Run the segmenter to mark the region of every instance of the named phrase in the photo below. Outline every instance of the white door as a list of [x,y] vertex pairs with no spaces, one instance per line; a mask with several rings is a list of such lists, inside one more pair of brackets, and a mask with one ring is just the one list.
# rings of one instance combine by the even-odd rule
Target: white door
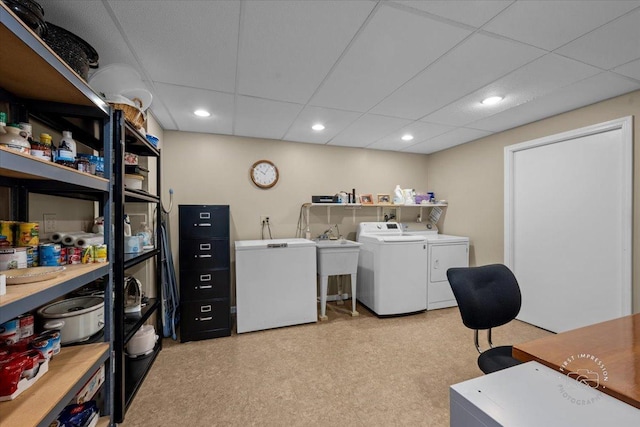
[[468,243],[449,244],[429,244],[429,271],[427,295],[428,309],[433,309],[456,306],[457,304],[446,275],[447,269],[455,267],[468,267]]
[[609,122],[505,148],[505,263],[512,269],[521,287],[523,301],[519,319],[555,332],[560,332],[631,314],[632,136],[632,118],[628,117]]

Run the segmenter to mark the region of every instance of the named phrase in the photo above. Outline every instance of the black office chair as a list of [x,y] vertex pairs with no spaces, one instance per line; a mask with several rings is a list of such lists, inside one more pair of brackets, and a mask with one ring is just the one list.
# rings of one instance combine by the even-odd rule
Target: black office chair
[[[512,357],[512,346],[504,346],[494,347],[491,338],[491,328],[503,325],[514,319],[520,311],[521,305],[521,292],[515,276],[507,267],[501,264],[494,264],[479,267],[457,268],[448,269],[447,276],[457,302],[464,325],[475,331],[474,338],[476,348],[480,354],[478,358],[478,367],[486,374],[517,365],[522,362]],[[478,337],[479,330],[487,330],[487,338],[490,348],[484,351],[480,349]]]

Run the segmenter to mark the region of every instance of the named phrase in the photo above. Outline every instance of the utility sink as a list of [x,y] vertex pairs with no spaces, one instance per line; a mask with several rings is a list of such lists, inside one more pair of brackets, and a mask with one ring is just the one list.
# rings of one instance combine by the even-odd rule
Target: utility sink
[[318,274],[322,276],[349,274],[355,274],[357,271],[358,258],[360,247],[362,243],[352,241],[344,239],[332,240],[316,240],[317,252],[317,266]]
[[321,307],[320,320],[327,320],[326,311],[327,290],[328,276],[337,275],[351,275],[352,301],[352,307],[351,316],[358,316],[356,309],[356,278],[359,254],[361,243],[343,239],[337,240],[316,240],[317,272],[320,277],[321,290],[320,294],[321,298]]

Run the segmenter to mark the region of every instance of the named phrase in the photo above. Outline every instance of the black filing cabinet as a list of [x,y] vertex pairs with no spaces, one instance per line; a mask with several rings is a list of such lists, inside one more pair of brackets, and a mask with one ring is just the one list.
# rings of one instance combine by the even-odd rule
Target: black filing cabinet
[[230,252],[229,229],[229,205],[179,205],[179,212],[180,312],[180,334],[182,342],[227,336],[231,335],[230,290]]

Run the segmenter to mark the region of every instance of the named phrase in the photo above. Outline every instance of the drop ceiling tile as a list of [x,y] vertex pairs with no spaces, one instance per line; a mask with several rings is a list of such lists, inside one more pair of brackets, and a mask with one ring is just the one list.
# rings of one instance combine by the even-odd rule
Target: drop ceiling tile
[[275,139],[281,139],[294,121],[304,106],[299,104],[281,102],[250,97],[242,96],[238,96],[236,100],[236,120],[234,126],[234,135]]
[[102,2],[80,2],[76,0],[38,0],[39,4],[44,8],[46,21],[50,22],[70,31],[86,41],[95,49],[99,56],[99,65],[103,66],[113,63],[125,63],[139,70],[139,65],[134,56],[130,51],[125,41],[114,22],[108,18],[107,10]]
[[613,70],[615,73],[623,75],[640,81],[640,60],[636,60],[621,66],[614,69]]
[[490,132],[475,129],[463,128],[458,128],[444,134],[423,142],[414,145],[404,149],[401,151],[415,153],[428,154],[439,151],[459,145],[490,135]]
[[415,119],[422,117],[483,86],[517,68],[545,54],[543,50],[531,47],[520,43],[482,34],[474,34],[416,77],[407,83],[371,110],[372,113]]
[[[493,115],[531,100],[537,97],[597,74],[600,70],[579,62],[553,54],[548,54],[543,57],[484,87],[437,111],[425,117],[427,121],[458,126],[462,126]],[[498,104],[487,106],[480,103],[484,99],[493,95],[503,96],[504,100]]]
[[635,82],[610,72],[604,72],[553,92],[490,117],[471,123],[472,127],[489,131],[498,132],[568,111],[606,99],[640,89],[640,82]]
[[587,2],[583,1],[517,1],[482,29],[548,50],[553,50],[620,16],[638,6],[638,1],[599,1],[591,0]]
[[[414,122],[380,139],[366,148],[399,151],[412,145],[438,136],[452,130],[452,127],[438,124],[421,122]],[[404,141],[400,138],[406,134],[410,134],[415,138],[410,141]]]
[[[283,139],[291,141],[324,144],[329,141],[358,118],[360,113],[317,107],[306,106],[300,114]],[[322,123],[326,128],[321,131],[315,131],[310,128],[314,123]]]
[[139,0],[123,1],[108,0],[108,4],[112,9],[128,40],[146,72],[153,81],[227,92],[235,92],[236,55],[237,50],[240,2],[228,1],[171,2],[165,1],[160,2]]
[[328,144],[333,145],[355,147],[365,147],[381,137],[390,133],[411,123],[411,120],[402,119],[370,114],[365,114],[358,119],[332,139]]
[[640,58],[640,50],[637,45],[640,38],[640,8],[620,18],[599,28],[560,48],[556,52],[562,55],[608,70],[636,59]]
[[372,2],[354,2],[334,1],[312,2],[254,1],[244,3],[242,30],[238,62],[238,93],[277,100],[301,103],[306,103],[354,36],[376,4]]
[[159,125],[165,130],[178,130],[177,124],[162,101],[161,99],[156,98],[155,102],[151,106],[149,110],[155,118]]
[[475,27],[480,27],[512,3],[512,0],[476,0],[472,1],[466,0],[447,0],[433,1],[416,0],[412,1],[394,1],[396,3],[421,10],[432,14]]
[[[234,96],[226,93],[166,84],[156,84],[157,96],[162,102],[166,102],[179,130],[205,133],[232,134]],[[213,116],[205,118],[197,117],[192,113],[197,109],[204,109],[210,111]]]
[[375,14],[350,47],[345,55],[312,99],[311,105],[354,111],[365,112],[444,53],[470,34],[469,30],[446,24],[420,15],[390,7],[382,3]]

